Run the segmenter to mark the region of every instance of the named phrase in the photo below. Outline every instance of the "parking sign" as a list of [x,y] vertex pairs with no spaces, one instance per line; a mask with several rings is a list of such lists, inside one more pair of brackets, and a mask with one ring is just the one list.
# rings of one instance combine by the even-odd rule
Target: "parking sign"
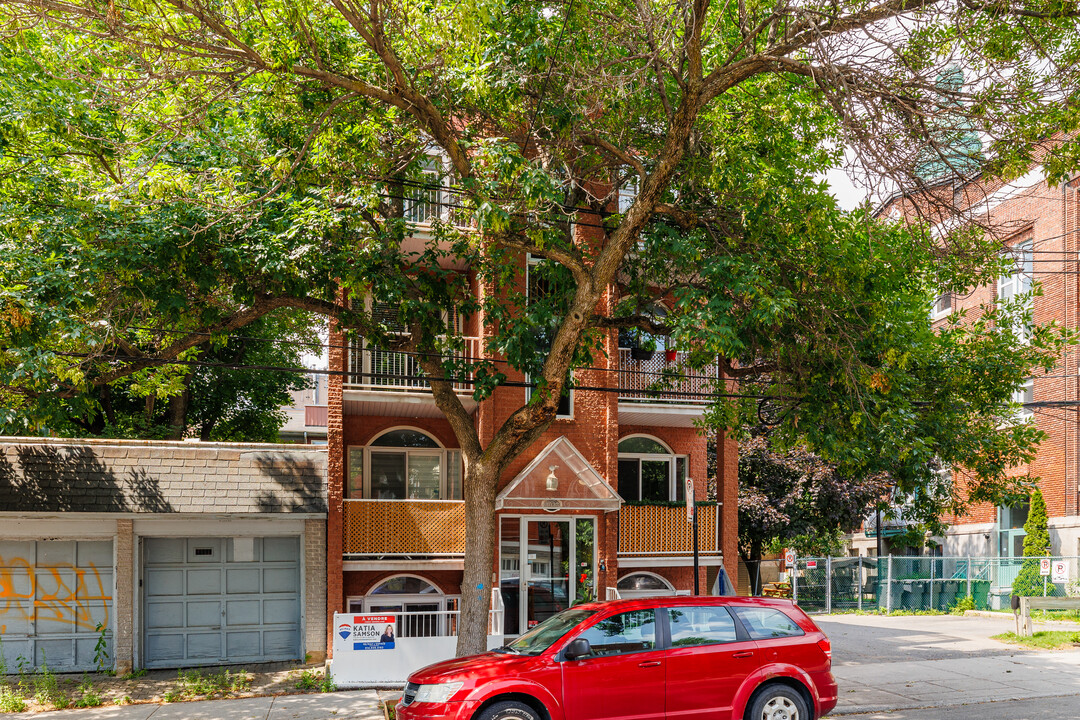
[[1044,558],[1040,560],[1040,576],[1049,576],[1051,573],[1051,560],[1048,558]]
[[1068,566],[1067,561],[1061,560],[1057,560],[1052,563],[1051,577],[1051,581],[1055,583],[1063,583],[1068,581]]

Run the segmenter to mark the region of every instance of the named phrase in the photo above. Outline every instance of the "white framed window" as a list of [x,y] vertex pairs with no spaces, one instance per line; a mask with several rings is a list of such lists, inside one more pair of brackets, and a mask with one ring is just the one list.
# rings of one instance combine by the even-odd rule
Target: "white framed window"
[[620,440],[618,447],[618,492],[625,501],[681,501],[685,499],[685,482],[688,472],[688,457],[674,454],[665,444],[655,438],[643,435],[634,435]]
[[412,428],[396,428],[383,432],[367,446],[352,446],[348,448],[347,497],[383,500],[461,500],[463,496],[463,470],[460,450],[444,448],[428,434]]
[[934,303],[931,310],[931,320],[935,321],[952,314],[954,303],[954,295],[950,292],[942,292],[937,298]]
[[456,625],[455,613],[458,609],[459,596],[448,596],[432,583],[416,575],[397,575],[386,579],[374,587],[365,596],[351,596],[346,600],[349,613],[396,614],[396,633],[398,637],[430,637],[451,634]]
[[[1011,257],[1013,264],[1013,272],[998,277],[998,302],[1007,303],[1017,296],[1029,293],[1032,287],[1033,273],[1033,240],[1027,240],[1016,244],[1006,252],[1006,257]],[[1021,342],[1026,342],[1030,335],[1030,328],[1018,320],[1011,329]],[[1032,307],[1032,299],[1029,294],[1025,299],[1022,310],[1030,311]]]
[[1012,402],[1017,406],[1016,415],[1017,421],[1024,422],[1031,420],[1034,416],[1034,412],[1030,404],[1034,402],[1034,385],[1033,378],[1028,378],[1019,388],[1013,391],[1012,398]]
[[623,213],[627,212],[639,193],[639,178],[636,176],[630,176],[624,183],[618,192],[618,212]]
[[430,225],[435,219],[445,219],[445,212],[448,201],[448,174],[445,160],[442,155],[428,153],[421,161],[418,171],[405,187],[404,216],[407,221],[420,225]]
[[[527,258],[526,269],[526,281],[527,299],[542,298],[550,292],[547,282],[533,269],[546,262],[546,259],[529,254]],[[574,392],[572,388],[565,388],[556,412],[556,419],[574,419]],[[530,385],[526,387],[526,402],[531,398],[533,389]],[[526,383],[531,385],[531,378],[526,374]],[[548,344],[552,341],[553,337],[543,338]]]

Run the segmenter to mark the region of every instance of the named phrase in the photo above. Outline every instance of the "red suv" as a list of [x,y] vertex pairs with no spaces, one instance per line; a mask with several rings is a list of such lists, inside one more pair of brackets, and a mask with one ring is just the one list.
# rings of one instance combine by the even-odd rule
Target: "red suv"
[[810,618],[790,601],[755,598],[713,597],[665,597],[578,605],[548,618],[509,644],[488,653],[436,663],[411,674],[396,711],[398,720],[621,720],[709,719],[756,720],[812,720],[829,712],[837,703],[837,687],[831,672],[831,643]]

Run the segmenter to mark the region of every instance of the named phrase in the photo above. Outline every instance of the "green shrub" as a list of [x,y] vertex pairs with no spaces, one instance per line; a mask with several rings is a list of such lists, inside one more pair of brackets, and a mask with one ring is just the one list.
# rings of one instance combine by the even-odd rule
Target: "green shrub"
[[331,677],[326,673],[316,670],[303,670],[297,682],[296,687],[301,690],[310,691],[315,691],[324,693],[333,692],[337,689]]
[[100,692],[94,686],[92,681],[88,676],[84,675],[83,680],[79,685],[77,689],[80,695],[73,703],[74,707],[79,708],[87,708],[98,707],[104,704],[104,699]]
[[41,705],[53,705],[59,707],[58,700],[62,695],[56,676],[50,671],[46,663],[43,662],[41,671],[32,679],[35,701]]
[[26,710],[27,704],[24,698],[15,690],[6,686],[0,686],[0,712],[9,713],[21,712]]
[[976,610],[976,604],[973,596],[969,595],[962,598],[958,598],[954,604],[950,608],[951,613],[960,615],[969,610]]

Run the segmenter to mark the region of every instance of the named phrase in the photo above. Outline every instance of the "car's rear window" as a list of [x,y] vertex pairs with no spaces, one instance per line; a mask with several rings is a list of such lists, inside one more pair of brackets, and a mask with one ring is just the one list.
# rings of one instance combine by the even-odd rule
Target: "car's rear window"
[[733,642],[737,639],[735,622],[726,608],[714,606],[668,608],[672,647],[688,647]]
[[769,608],[743,607],[732,608],[751,638],[757,640],[799,636],[804,635],[804,631],[789,617],[781,611]]

